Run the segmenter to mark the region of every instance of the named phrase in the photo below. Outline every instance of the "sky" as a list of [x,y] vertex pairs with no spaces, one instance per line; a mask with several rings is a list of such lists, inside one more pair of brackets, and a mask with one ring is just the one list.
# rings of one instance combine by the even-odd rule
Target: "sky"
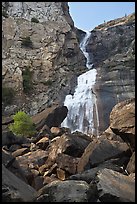
[[132,13],[135,12],[135,2],[70,2],[68,3],[69,7],[70,14],[74,22],[74,26],[82,30],[86,31],[90,31],[100,24],[101,24],[108,21],[116,19]]

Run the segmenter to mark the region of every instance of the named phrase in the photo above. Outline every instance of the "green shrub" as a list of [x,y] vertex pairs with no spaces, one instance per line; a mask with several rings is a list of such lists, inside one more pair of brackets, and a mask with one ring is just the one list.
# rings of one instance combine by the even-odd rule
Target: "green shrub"
[[10,131],[12,131],[15,135],[20,136],[33,136],[36,132],[35,126],[32,121],[31,117],[24,112],[23,111],[19,111],[13,116],[14,122],[14,123],[10,125],[9,126]]
[[33,44],[29,36],[27,37],[22,39],[21,45],[22,47],[33,48]]
[[4,105],[8,105],[12,104],[14,98],[15,92],[13,88],[7,87],[2,87],[2,100],[4,104]]
[[33,17],[31,20],[31,22],[38,23],[39,23],[39,20],[37,18]]
[[4,9],[2,12],[2,16],[6,18],[8,18],[8,14]]
[[32,88],[33,90],[32,77],[32,72],[31,72],[29,67],[26,67],[24,71],[22,72],[23,82],[23,89],[26,94],[31,92]]

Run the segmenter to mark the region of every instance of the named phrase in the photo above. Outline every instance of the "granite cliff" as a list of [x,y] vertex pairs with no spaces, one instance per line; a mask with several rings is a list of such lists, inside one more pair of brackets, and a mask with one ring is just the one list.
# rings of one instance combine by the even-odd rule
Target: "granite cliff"
[[[97,72],[96,83],[94,87],[94,92],[97,97],[97,103],[99,119],[99,127],[94,127],[99,129],[100,132],[104,131],[108,126],[109,122],[109,115],[113,107],[119,102],[135,97],[135,14],[133,14],[104,23],[96,27],[91,31],[91,35],[86,48],[89,53],[90,57],[90,62],[94,64],[94,68],[96,68]],[[77,35],[80,40],[83,34],[82,31],[77,30]],[[93,119],[96,120],[96,118]]]
[[[3,101],[2,105],[3,115],[12,115],[18,110],[24,110],[31,115],[35,115],[46,108],[56,104],[62,105],[67,94],[73,94],[76,86],[78,76],[86,71],[86,61],[84,56],[79,47],[80,42],[84,36],[85,32],[74,27],[74,23],[69,13],[69,8],[67,2],[3,2],[2,7],[2,81]],[[102,24],[96,27],[91,32],[91,36],[87,48],[90,56],[90,60],[94,65],[97,71],[96,83],[93,90],[97,98],[97,104],[99,119],[99,127],[97,127],[96,116],[94,112],[94,121],[95,129],[99,129],[99,133],[103,131],[109,126],[109,115],[112,109],[118,102],[135,97],[135,13],[131,15],[116,19]]]
[[14,113],[19,109],[26,110],[29,114],[34,115],[54,103],[62,103],[66,94],[73,92],[73,88],[75,85],[77,76],[86,69],[85,64],[85,58],[80,50],[78,41],[76,35],[74,24],[69,14],[69,8],[67,2],[3,2],[2,7],[2,64],[3,108],[3,114],[9,115]]

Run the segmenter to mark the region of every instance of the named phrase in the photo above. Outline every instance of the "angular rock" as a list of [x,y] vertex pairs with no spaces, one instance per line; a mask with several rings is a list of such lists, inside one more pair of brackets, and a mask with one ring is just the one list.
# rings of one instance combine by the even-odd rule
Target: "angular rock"
[[66,106],[55,106],[48,108],[40,113],[32,117],[32,119],[36,126],[36,129],[39,130],[45,125],[46,125],[50,128],[55,127],[61,126],[60,125],[66,117],[67,115],[68,110]]
[[61,180],[56,177],[52,175],[54,174],[50,175],[52,176],[43,176],[44,179],[43,184],[44,186],[54,181],[59,181]]
[[2,164],[2,201],[5,202],[33,202],[35,200],[36,196],[36,192],[32,187],[28,185],[20,179],[17,177],[6,168]]
[[126,100],[122,102],[117,104],[112,110],[110,116],[110,127],[114,133],[118,135],[129,145],[134,152],[135,144],[135,100],[134,98],[132,99]]
[[127,172],[131,174],[131,173],[135,173],[135,153],[134,151],[131,157],[129,162],[128,163],[126,168]]
[[78,173],[91,168],[92,167],[94,167],[99,164],[105,161],[105,160],[109,160],[109,159],[118,157],[121,153],[121,155],[127,151],[129,150],[129,148],[126,143],[121,143],[117,141],[112,141],[105,138],[102,139],[100,138],[96,139],[95,139],[88,145],[79,161],[77,168],[77,171]]
[[51,202],[88,202],[88,195],[89,185],[84,181],[78,181],[72,180],[70,181],[54,181],[49,184],[45,186],[41,189],[39,190],[37,199],[42,195],[47,195],[47,197],[44,201],[46,202],[48,200]]
[[62,180],[66,180],[67,176],[66,177],[66,172],[62,169],[61,168],[57,168],[57,178],[58,176],[59,180],[64,181]]
[[45,163],[45,162],[47,158],[47,156],[48,156],[46,151],[42,150],[38,149],[40,150],[37,150],[33,152],[29,152],[21,156],[16,157],[16,159],[18,162],[25,175],[25,176],[27,179],[30,185],[32,183],[34,176],[35,178],[35,172],[33,176],[33,172],[31,172],[31,169],[35,169],[37,170],[39,166],[40,166]]
[[[14,144],[10,146],[9,149],[10,152],[13,152],[23,147],[22,145],[24,144],[18,145],[19,144]],[[28,143],[28,145],[29,145],[29,144]]]
[[122,167],[116,164],[117,160],[118,159],[112,159],[107,161],[106,161],[100,164],[96,167],[92,168],[88,170],[86,170],[80,173],[74,174],[68,177],[70,178],[67,179],[74,180],[81,180],[86,181],[89,185],[90,183],[90,182],[94,180],[98,171],[104,169],[104,168],[111,169],[115,171],[121,172],[122,173],[124,172],[122,168],[120,168]]
[[7,151],[3,149],[2,150],[2,162],[6,168],[7,168],[12,165],[12,164],[15,160],[15,158],[12,154]]
[[62,128],[56,127],[52,127],[51,129],[51,133],[55,136],[60,136],[64,133]]
[[30,151],[29,148],[22,148],[18,149],[11,154],[15,157],[20,156],[29,152]]
[[64,134],[61,136],[57,137],[52,140],[48,150],[49,153],[48,158],[46,162],[47,167],[52,165],[55,161],[58,155],[58,154],[62,153],[75,157],[80,157],[84,151],[84,150],[90,142],[90,141],[84,138],[80,137],[76,137],[70,134]]
[[44,185],[43,184],[43,180],[44,180],[42,176],[36,176],[36,178],[35,176],[31,186],[36,190],[37,190],[41,189]]
[[60,155],[59,153],[56,159],[57,166],[62,169],[66,171],[70,174],[75,174],[77,170],[77,166],[79,159],[80,158],[75,158],[71,156],[61,153]]
[[97,182],[97,187],[99,194],[99,200],[102,202],[111,202],[113,199],[113,202],[135,202],[135,182],[133,178],[122,174],[118,172],[114,171],[110,169],[104,169],[100,171],[99,171],[97,176],[98,184]]
[[25,182],[28,183],[26,179],[25,175],[22,169],[19,164],[15,158],[11,153],[4,150],[2,150],[2,164],[9,170],[13,173],[19,178]]
[[49,138],[45,136],[46,137],[44,137],[37,142],[36,143],[37,146],[41,149],[45,150],[49,144]]
[[23,137],[18,137],[14,135],[11,131],[7,130],[3,131],[2,132],[2,146],[5,145],[12,146],[10,145],[17,144],[21,144],[29,142],[29,140],[27,138]]

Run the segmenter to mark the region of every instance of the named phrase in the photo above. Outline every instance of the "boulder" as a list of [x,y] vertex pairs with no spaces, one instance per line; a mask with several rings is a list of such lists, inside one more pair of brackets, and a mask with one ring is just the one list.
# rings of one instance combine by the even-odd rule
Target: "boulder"
[[134,151],[131,157],[129,162],[128,163],[126,168],[127,172],[131,174],[131,173],[135,173],[135,153]]
[[58,154],[57,158],[56,159],[57,167],[58,167],[66,171],[70,174],[75,174],[77,170],[77,164],[79,160],[79,158],[74,158],[74,157],[61,153],[63,154]]
[[35,200],[36,196],[36,192],[31,186],[27,185],[27,184],[17,177],[11,172],[3,165],[2,166],[2,202],[33,202]]
[[30,151],[29,148],[27,148],[23,147],[25,148],[20,148],[13,152],[12,153],[13,156],[15,157],[20,156],[29,152]]
[[97,189],[99,193],[99,200],[102,202],[112,202],[110,201],[117,202],[135,202],[135,180],[131,177],[124,175],[118,172],[106,168],[98,172],[97,177],[97,181],[98,181],[97,185]]
[[43,184],[43,180],[44,180],[42,176],[36,176],[36,178],[35,176],[31,186],[36,190],[38,191],[40,189],[44,186]]
[[35,176],[35,173],[30,170],[34,169],[38,170],[39,166],[43,165],[45,162],[47,158],[47,156],[48,156],[46,151],[38,149],[38,150],[30,152],[27,153],[21,156],[16,157],[16,159],[18,162],[20,166],[23,171],[26,178],[29,184],[31,185]]
[[126,100],[115,105],[111,112],[110,117],[110,127],[114,133],[118,135],[129,145],[130,145],[132,151],[134,151],[135,145],[135,98],[127,100]]
[[100,138],[95,139],[88,145],[80,159],[77,167],[77,171],[78,173],[96,166],[101,163],[112,158],[115,158],[119,156],[120,154],[123,155],[123,153],[124,153],[129,150],[129,148],[125,142],[121,143],[118,141],[113,141],[109,140],[106,138],[102,138],[102,140],[100,136]]
[[49,144],[49,138],[46,136],[42,138],[37,142],[36,141],[36,145],[41,149],[46,150],[46,149]]
[[81,180],[86,181],[89,185],[90,183],[90,182],[94,180],[98,171],[104,169],[104,168],[111,169],[115,171],[117,171],[123,173],[124,173],[123,169],[121,168],[122,167],[116,164],[118,159],[111,159],[109,160],[104,162],[100,164],[96,167],[86,170],[80,173],[74,174],[68,177],[70,178],[67,179],[72,180]]
[[[89,185],[84,181],[78,181],[72,180],[70,181],[54,181],[49,184],[48,184],[38,191],[38,195],[37,200],[41,195],[41,201],[43,198],[43,202],[48,202],[46,201],[53,202],[88,202],[88,195]],[[40,203],[40,198],[39,201]]]
[[56,127],[60,126],[64,119],[66,118],[68,110],[66,106],[54,106],[47,108],[43,111],[34,116],[32,116],[32,120],[35,124],[36,125],[36,129],[39,130],[46,124],[49,128]]
[[64,132],[62,128],[56,127],[52,127],[51,129],[51,133],[55,136],[53,137],[57,136],[61,136]]
[[8,130],[4,130],[3,132],[2,130],[2,146],[5,145],[11,146],[11,145],[15,144],[19,144],[28,143],[29,140],[27,138],[23,137],[19,137],[15,136],[12,132]]
[[2,164],[9,170],[13,173],[19,178],[22,180],[27,183],[27,182],[24,172],[20,166],[18,162],[14,156],[9,152],[5,150],[2,149]]
[[50,166],[55,162],[58,155],[63,153],[73,157],[81,157],[85,149],[88,145],[90,142],[91,141],[84,138],[78,136],[74,137],[76,136],[69,134],[64,134],[61,136],[59,136],[55,138],[52,140],[48,150],[48,158],[46,162],[47,168]]

